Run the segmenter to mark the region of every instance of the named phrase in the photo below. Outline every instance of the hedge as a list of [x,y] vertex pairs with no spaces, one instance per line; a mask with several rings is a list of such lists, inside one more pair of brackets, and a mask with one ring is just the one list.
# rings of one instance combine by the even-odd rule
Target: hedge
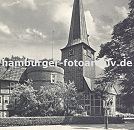
[[[76,124],[103,124],[104,122],[104,117],[76,117],[63,116],[59,117],[33,117],[35,118],[31,117],[18,117],[4,118],[0,118],[0,126],[29,126],[46,125],[59,125]],[[109,123],[114,124],[119,124],[123,123],[123,119],[120,117],[109,117]]]

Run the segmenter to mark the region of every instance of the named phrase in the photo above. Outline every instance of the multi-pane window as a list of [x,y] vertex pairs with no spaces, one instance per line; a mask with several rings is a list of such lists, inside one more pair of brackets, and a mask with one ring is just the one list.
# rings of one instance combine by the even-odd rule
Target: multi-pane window
[[85,99],[90,99],[90,95],[89,94],[85,94]]
[[86,111],[90,110],[90,106],[85,106],[85,110],[88,110]]
[[101,106],[101,100],[97,99],[99,100],[95,100],[95,106]]
[[95,107],[95,115],[100,115],[101,113],[101,108],[99,107]]
[[89,94],[85,94],[85,104],[89,104],[90,106],[90,100],[91,102],[90,95]]
[[8,104],[8,100],[5,100],[5,103]]
[[53,73],[51,75],[51,83],[56,83],[57,81],[57,74]]
[[101,115],[102,104],[102,100],[101,100],[100,96],[92,94],[85,94],[84,102],[85,108],[85,109],[89,114],[94,115]]
[[2,112],[0,110],[0,117],[2,117]]
[[90,104],[90,100],[85,100],[85,104]]
[[0,105],[2,102],[2,96],[0,96]]
[[1,93],[4,94],[9,94],[9,89],[1,89]]
[[12,82],[11,81],[10,86],[14,86],[15,84],[16,83]]
[[5,118],[6,117],[8,116],[8,112],[3,112]]
[[9,98],[10,97],[6,96],[4,98],[4,103],[7,104],[9,103]]

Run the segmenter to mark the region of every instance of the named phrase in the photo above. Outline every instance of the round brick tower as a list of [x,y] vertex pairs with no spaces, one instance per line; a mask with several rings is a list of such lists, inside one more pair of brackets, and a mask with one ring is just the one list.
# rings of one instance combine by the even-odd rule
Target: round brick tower
[[[64,70],[60,67],[50,67],[46,68],[40,67],[28,67],[24,73],[21,79],[21,82],[28,81],[26,80],[31,80],[33,82],[33,86],[35,89],[39,89],[41,87],[39,86],[44,86],[52,84],[63,83],[64,83]],[[26,78],[23,78],[24,77]]]

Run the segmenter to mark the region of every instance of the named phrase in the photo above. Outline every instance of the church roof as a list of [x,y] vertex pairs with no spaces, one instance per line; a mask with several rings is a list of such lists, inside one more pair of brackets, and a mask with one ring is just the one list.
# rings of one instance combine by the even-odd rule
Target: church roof
[[82,42],[88,45],[89,45],[88,41],[88,37],[86,25],[85,18],[84,10],[82,0],[74,0],[74,3],[72,17],[70,31],[69,36],[68,43],[66,47],[69,47],[73,45],[78,44]]
[[92,82],[90,78],[86,77],[84,77],[84,79],[90,91],[91,90],[92,92]]

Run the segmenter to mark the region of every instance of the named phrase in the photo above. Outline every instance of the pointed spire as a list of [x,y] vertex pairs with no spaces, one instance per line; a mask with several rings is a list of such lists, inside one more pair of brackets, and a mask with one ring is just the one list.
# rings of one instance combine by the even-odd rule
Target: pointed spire
[[69,36],[68,43],[66,47],[67,47],[83,42],[88,45],[89,45],[88,41],[88,37],[86,25],[85,18],[84,10],[82,0],[74,0],[73,10],[71,24]]

